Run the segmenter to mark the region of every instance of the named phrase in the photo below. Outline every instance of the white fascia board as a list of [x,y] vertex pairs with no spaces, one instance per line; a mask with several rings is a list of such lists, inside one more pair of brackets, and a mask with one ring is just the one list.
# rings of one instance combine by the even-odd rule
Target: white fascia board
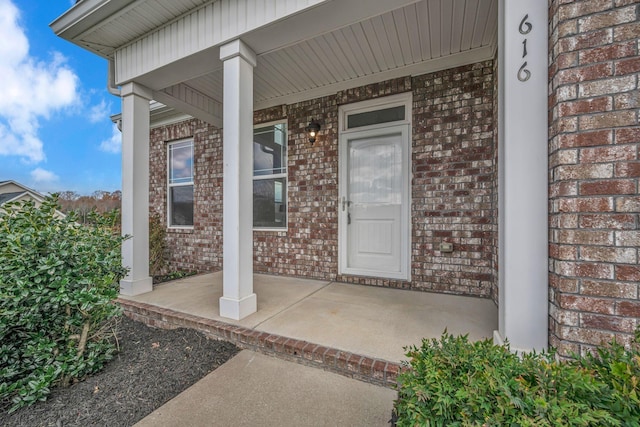
[[106,56],[91,47],[76,38],[88,30],[103,22],[107,18],[137,0],[82,0],[74,5],[65,13],[50,23],[50,27],[56,35],[77,45],[101,56]]

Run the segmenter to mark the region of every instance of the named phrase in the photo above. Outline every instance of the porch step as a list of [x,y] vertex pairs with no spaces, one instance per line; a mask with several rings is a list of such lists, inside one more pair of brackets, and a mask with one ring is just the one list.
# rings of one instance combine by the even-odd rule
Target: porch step
[[285,360],[323,369],[362,381],[394,389],[401,364],[324,346],[306,341],[260,331],[253,329],[230,324],[140,302],[119,298],[117,302],[123,307],[125,315],[134,320],[142,322],[150,326],[166,329],[185,328],[197,330],[213,338],[231,342],[243,349],[248,349]]

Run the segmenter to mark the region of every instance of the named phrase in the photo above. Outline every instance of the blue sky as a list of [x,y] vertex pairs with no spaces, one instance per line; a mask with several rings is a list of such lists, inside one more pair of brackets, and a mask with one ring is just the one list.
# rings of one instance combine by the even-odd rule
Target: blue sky
[[97,190],[113,191],[121,188],[120,134],[109,119],[110,115],[120,112],[120,100],[106,91],[107,61],[53,35],[49,24],[71,7],[75,0],[48,1],[20,0],[0,0],[0,74],[4,88],[0,97],[0,180],[14,180],[43,193],[71,190],[85,195]]

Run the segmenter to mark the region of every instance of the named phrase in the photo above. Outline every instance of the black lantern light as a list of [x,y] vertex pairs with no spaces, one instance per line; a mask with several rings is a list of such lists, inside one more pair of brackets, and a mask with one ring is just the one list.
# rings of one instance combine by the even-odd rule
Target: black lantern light
[[313,119],[311,121],[305,129],[307,131],[309,139],[309,142],[313,144],[315,142],[317,133],[320,131],[321,127],[320,123]]

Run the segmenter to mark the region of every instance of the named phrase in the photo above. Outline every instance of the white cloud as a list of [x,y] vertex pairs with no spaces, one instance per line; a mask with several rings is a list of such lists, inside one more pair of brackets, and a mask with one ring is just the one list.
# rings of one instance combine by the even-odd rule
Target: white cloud
[[30,172],[33,182],[39,185],[46,184],[50,184],[55,182],[59,180],[58,176],[52,172],[45,170],[41,168],[37,168]]
[[103,99],[100,103],[91,107],[89,114],[89,119],[92,123],[96,123],[104,121],[109,119],[110,114],[110,110],[111,104],[107,102]]
[[0,155],[8,155],[19,156],[32,163],[38,163],[45,159],[43,144],[38,135],[40,120],[49,118],[51,113],[73,105],[80,99],[77,92],[78,76],[65,64],[65,59],[60,53],[54,53],[47,63],[29,55],[29,43],[24,30],[20,25],[20,12],[10,0],[0,0],[0,73],[3,89],[0,98]]
[[121,143],[122,145],[121,133],[118,129],[117,125],[115,123],[112,127],[112,134],[110,138],[101,142],[100,145],[100,150],[105,152],[110,153],[116,154],[121,152]]

